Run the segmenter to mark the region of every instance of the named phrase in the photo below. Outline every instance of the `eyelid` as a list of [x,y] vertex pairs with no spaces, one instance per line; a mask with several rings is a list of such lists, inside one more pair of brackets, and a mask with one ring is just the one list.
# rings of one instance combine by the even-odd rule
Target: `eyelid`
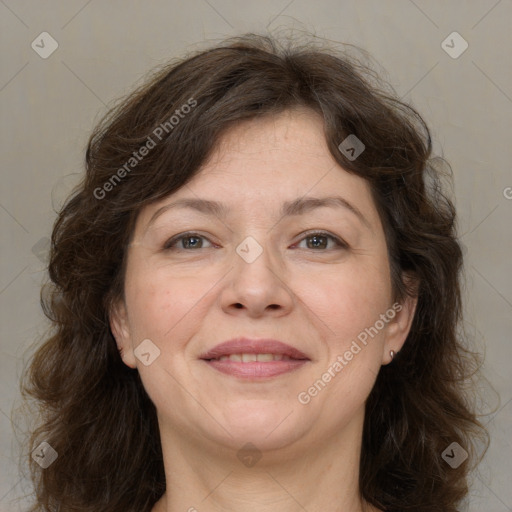
[[[334,241],[337,246],[348,249],[349,245],[343,239],[338,236],[326,231],[314,229],[300,234],[301,237],[293,246],[297,245],[307,238],[317,235],[326,237]],[[178,242],[183,239],[191,237],[198,237],[206,240],[213,246],[217,245],[206,236],[194,231],[188,231],[176,235],[167,240],[164,245],[164,250],[170,250]],[[177,250],[187,251],[188,249],[181,248]],[[205,248],[211,248],[210,246]],[[307,250],[313,250],[312,248]]]
[[[169,239],[164,243],[163,249],[168,250],[172,249],[175,244],[181,240],[187,238],[194,237],[201,238],[207,240],[212,246],[216,245],[207,237],[197,232],[189,231],[190,232],[185,232],[175,235]],[[189,249],[179,248],[177,250],[187,251]],[[211,248],[210,246],[206,248]]]
[[[338,236],[326,231],[320,230],[311,230],[300,234],[301,238],[295,243],[292,245],[296,245],[298,244],[307,238],[317,235],[324,236],[331,239],[335,242],[337,246],[347,249],[350,247],[347,242]],[[307,250],[313,250],[312,248]]]

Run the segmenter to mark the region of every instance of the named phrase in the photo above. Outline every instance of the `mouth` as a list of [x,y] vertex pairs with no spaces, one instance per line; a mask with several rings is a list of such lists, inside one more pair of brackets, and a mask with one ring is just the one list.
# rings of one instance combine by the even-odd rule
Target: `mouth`
[[241,378],[258,379],[270,378],[296,370],[310,361],[306,354],[291,346],[276,340],[267,339],[261,340],[253,340],[245,338],[238,338],[220,344],[201,355],[200,359],[206,362],[210,367],[219,372]]

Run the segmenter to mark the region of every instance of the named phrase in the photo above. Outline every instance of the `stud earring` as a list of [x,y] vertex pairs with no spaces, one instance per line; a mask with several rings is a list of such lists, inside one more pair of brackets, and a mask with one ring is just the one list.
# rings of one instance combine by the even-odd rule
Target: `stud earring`
[[395,355],[395,352],[392,350],[390,350],[390,354],[391,360],[392,361]]

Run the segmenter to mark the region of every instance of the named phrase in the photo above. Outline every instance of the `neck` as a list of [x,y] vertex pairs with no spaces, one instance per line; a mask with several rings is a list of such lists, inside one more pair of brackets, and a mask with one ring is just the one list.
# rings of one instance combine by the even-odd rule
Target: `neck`
[[328,510],[334,512],[374,512],[378,510],[364,502],[359,495],[359,464],[363,415],[358,420],[330,438],[298,446],[298,442],[281,449],[264,451],[257,463],[247,467],[238,459],[236,450],[215,443],[203,442],[183,436],[162,424],[160,425],[166,477],[166,486],[169,490],[155,506],[152,512],[221,512],[241,510],[245,512],[274,512],[276,508],[283,512],[295,512],[299,510]]

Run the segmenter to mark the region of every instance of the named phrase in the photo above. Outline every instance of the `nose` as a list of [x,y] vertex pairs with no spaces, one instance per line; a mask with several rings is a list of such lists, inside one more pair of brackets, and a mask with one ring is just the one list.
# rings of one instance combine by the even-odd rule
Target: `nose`
[[253,318],[265,316],[277,317],[286,315],[292,310],[294,303],[294,295],[286,282],[286,276],[284,266],[277,256],[271,254],[265,247],[262,253],[253,261],[249,262],[236,253],[233,257],[234,268],[229,273],[220,297],[222,309],[226,313],[233,315],[243,315]]

